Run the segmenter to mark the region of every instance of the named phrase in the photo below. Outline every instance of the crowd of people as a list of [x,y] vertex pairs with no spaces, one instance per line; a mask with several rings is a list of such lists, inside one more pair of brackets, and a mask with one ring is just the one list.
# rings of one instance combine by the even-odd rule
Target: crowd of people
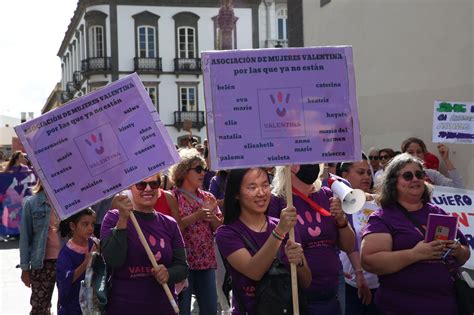
[[[56,283],[59,291],[58,314],[82,314],[79,298],[80,284],[93,251],[100,251],[111,273],[106,314],[175,314],[164,287],[168,286],[182,314],[190,314],[194,306],[202,315],[214,315],[223,310],[227,314],[258,314],[258,285],[277,261],[288,270],[295,265],[303,314],[369,314],[458,314],[452,275],[470,258],[470,249],[464,236],[458,231],[459,242],[448,240],[424,241],[424,234],[415,223],[426,226],[429,213],[446,214],[443,210],[431,203],[432,184],[463,188],[462,178],[449,158],[449,149],[444,145],[438,145],[438,152],[449,174],[444,175],[438,170],[439,160],[420,139],[410,138],[403,141],[399,152],[389,148],[371,149],[357,161],[324,164],[290,165],[292,206],[287,204],[288,193],[284,167],[260,167],[213,172],[208,169],[208,150],[206,145],[178,149],[181,160],[165,173],[158,173],[131,186],[125,192],[105,200],[60,222],[51,206],[40,182],[24,202],[20,232],[20,255],[21,279],[31,290],[31,314],[50,314],[52,293]],[[359,212],[351,215],[344,213],[340,201],[327,186],[329,176],[365,193],[366,201],[380,208],[372,213]],[[134,215],[158,266],[153,266],[132,221]],[[5,171],[23,167],[18,156]],[[290,229],[295,231],[295,240],[288,239]],[[449,248],[447,260],[440,259]],[[198,305],[192,306],[193,295]],[[231,299],[227,300],[229,289],[232,293]]]

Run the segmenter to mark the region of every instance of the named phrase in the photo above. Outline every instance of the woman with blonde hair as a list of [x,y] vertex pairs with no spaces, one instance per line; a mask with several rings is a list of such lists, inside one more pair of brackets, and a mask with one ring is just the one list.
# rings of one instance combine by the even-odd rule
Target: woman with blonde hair
[[182,160],[171,168],[170,175],[176,186],[173,191],[177,201],[181,220],[181,226],[186,249],[189,268],[189,287],[183,292],[179,302],[180,314],[190,314],[191,302],[191,294],[195,293],[201,314],[217,314],[217,297],[215,273],[217,266],[214,247],[214,233],[218,226],[222,224],[222,215],[215,198],[212,194],[201,189],[204,179],[206,164],[201,154],[195,149],[182,149],[179,153]]
[[[340,199],[334,198],[330,188],[322,187],[319,180],[320,170],[319,164],[310,164],[306,165],[291,165],[291,174],[293,203],[297,211],[297,223],[294,230],[299,235],[312,276],[311,284],[305,291],[308,307],[308,314],[329,314],[342,314],[338,298],[338,280],[341,267],[338,250],[339,249],[345,252],[351,252],[355,244],[355,236],[346,216],[342,211]],[[275,177],[273,181],[273,196],[269,207],[268,215],[279,218],[281,212],[286,206],[286,196],[284,167],[277,167]]]

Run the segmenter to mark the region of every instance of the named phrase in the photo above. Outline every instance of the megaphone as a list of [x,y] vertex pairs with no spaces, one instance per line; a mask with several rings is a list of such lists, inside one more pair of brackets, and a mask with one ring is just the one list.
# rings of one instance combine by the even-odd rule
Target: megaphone
[[348,186],[341,181],[332,177],[328,179],[328,185],[331,190],[341,200],[342,206],[343,211],[347,214],[352,214],[356,213],[361,210],[366,201],[366,197],[364,192],[359,189],[353,189]]

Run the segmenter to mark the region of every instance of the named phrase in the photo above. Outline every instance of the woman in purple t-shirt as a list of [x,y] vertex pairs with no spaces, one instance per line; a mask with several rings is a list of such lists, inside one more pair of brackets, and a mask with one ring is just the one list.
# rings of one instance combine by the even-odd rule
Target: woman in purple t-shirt
[[[126,195],[117,195],[112,202],[113,210],[108,211],[104,218],[101,228],[101,239],[102,253],[108,266],[112,271],[111,287],[108,293],[107,314],[120,315],[138,314],[143,315],[150,315],[154,314],[171,315],[175,314],[171,304],[162,286],[166,282],[176,301],[175,284],[185,280],[188,273],[188,268],[182,235],[175,220],[154,210],[154,206],[158,197],[158,189],[160,185],[160,177],[158,173],[130,187],[133,203]],[[156,260],[159,268],[154,269],[145,250],[141,243],[137,231],[133,225],[129,215],[133,211],[137,221]]]
[[[320,168],[318,164],[310,164],[306,165],[291,165],[291,176],[293,192],[293,203],[297,210],[298,223],[295,228],[300,237],[312,275],[311,285],[304,291],[308,304],[308,314],[326,315],[341,314],[337,293],[338,289],[338,280],[341,267],[338,249],[348,252],[352,251],[355,245],[355,236],[346,216],[342,211],[340,200],[333,197],[332,192],[326,187],[322,187],[318,178],[320,174]],[[277,167],[276,173],[273,183],[274,187],[273,191],[275,195],[272,199],[269,210],[269,216],[278,217],[282,208],[286,206],[286,192],[284,183],[285,178],[282,167]],[[315,203],[323,208],[319,213],[309,203]]]
[[[256,304],[255,293],[257,283],[270,268],[275,256],[279,251],[287,233],[296,223],[296,208],[286,208],[281,211],[280,220],[267,216],[266,212],[271,198],[271,190],[267,172],[262,168],[231,170],[228,176],[225,197],[225,206],[224,225],[217,230],[216,239],[219,250],[227,262],[235,291],[232,298],[233,314],[240,314],[245,313],[251,315],[256,314]],[[305,258],[300,244],[287,240],[285,247],[285,252],[288,262],[297,264],[298,283],[303,287],[307,287],[311,280],[311,273]],[[256,254],[251,253],[241,235],[245,236],[258,250]]]
[[[386,168],[385,177],[382,183],[379,201],[381,208],[371,215],[364,231],[361,249],[362,268],[379,276],[380,286],[376,293],[375,302],[377,306],[385,315],[396,314],[457,314],[457,307],[451,273],[455,271],[469,259],[470,253],[465,237],[459,230],[457,234],[461,244],[456,244],[452,241],[435,240],[428,243],[424,242],[424,235],[417,226],[425,229],[429,213],[446,214],[443,210],[429,203],[431,196],[431,187],[425,181],[422,161],[408,154],[404,153],[395,157]],[[448,247],[452,250],[446,261],[440,259]]]

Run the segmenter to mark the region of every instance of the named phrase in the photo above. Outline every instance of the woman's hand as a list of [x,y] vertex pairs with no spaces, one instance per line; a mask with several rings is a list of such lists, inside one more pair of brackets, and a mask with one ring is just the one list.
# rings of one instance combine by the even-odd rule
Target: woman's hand
[[449,255],[455,257],[455,258],[459,258],[459,256],[461,253],[461,247],[462,245],[458,242],[456,242],[452,240],[448,240],[447,242],[446,240],[446,249],[451,249]]
[[287,257],[289,262],[293,264],[300,265],[304,262],[304,255],[303,250],[301,244],[288,240],[285,246],[285,253]]
[[330,200],[330,209],[329,209],[331,214],[334,218],[335,219],[337,224],[339,225],[343,225],[347,222],[347,218],[342,209],[342,205],[340,199],[335,197],[331,197]]
[[449,149],[446,145],[442,144],[438,144],[437,148],[438,150],[438,152],[443,160],[448,160],[449,158]]
[[131,201],[126,194],[118,194],[113,197],[112,202],[112,209],[118,209],[119,211],[119,215],[120,219],[127,221],[131,213],[129,212],[133,210],[133,206]]
[[22,270],[21,277],[22,282],[28,287],[31,287],[31,274],[30,270]]
[[436,240],[431,242],[427,243],[423,241],[418,242],[416,246],[412,250],[416,256],[417,260],[427,260],[440,259],[444,253],[446,246],[446,241]]
[[359,299],[361,299],[362,304],[367,305],[371,303],[372,298],[372,294],[369,287],[368,286],[362,270],[358,270],[357,272],[356,270],[356,282],[358,291],[358,295]]
[[156,280],[161,284],[167,283],[169,278],[169,274],[167,268],[162,264],[161,264],[156,267],[158,268],[152,268],[152,272]]
[[282,210],[280,216],[280,220],[276,228],[278,233],[284,235],[285,235],[296,225],[297,219],[296,208],[294,207],[287,207]]

